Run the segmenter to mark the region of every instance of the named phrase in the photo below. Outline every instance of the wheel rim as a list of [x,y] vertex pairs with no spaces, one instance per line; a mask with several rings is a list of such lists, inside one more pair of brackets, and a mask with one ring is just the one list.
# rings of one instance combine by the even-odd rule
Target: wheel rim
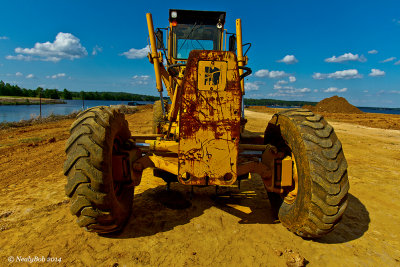
[[288,204],[292,204],[295,202],[298,192],[298,174],[297,167],[294,155],[295,154],[291,153],[292,161],[293,161],[292,178],[294,184],[294,188],[290,191],[288,192],[284,198],[284,202]]
[[128,174],[127,163],[125,155],[121,152],[119,148],[121,147],[122,143],[122,142],[119,136],[118,136],[114,139],[113,143],[112,156],[112,182],[115,196],[119,199],[122,195],[124,186],[127,181],[128,180],[124,177],[130,177],[126,174]]

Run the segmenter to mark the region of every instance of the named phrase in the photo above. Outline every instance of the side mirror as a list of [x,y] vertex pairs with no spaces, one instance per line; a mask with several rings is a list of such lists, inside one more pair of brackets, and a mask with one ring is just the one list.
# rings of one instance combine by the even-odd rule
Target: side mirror
[[229,51],[235,52],[236,50],[236,37],[235,35],[231,35],[229,38]]
[[156,48],[158,49],[162,49],[164,48],[163,39],[163,32],[159,29],[158,28],[155,34],[156,40]]

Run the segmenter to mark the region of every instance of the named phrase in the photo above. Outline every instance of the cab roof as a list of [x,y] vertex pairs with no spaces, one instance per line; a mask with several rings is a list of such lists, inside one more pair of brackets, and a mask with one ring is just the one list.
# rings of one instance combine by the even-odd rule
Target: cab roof
[[[205,11],[187,10],[173,9],[169,9],[169,22],[175,21],[179,24],[187,24],[210,25],[216,25],[219,21],[223,25],[225,21],[226,12],[218,11]],[[176,17],[172,16],[176,15]]]

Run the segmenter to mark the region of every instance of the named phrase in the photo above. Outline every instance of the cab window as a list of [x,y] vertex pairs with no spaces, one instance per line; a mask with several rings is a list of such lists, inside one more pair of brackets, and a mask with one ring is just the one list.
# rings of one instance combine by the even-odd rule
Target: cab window
[[188,58],[190,51],[195,50],[221,50],[220,46],[221,30],[213,25],[197,25],[181,24],[173,27],[174,39],[174,58],[186,60]]

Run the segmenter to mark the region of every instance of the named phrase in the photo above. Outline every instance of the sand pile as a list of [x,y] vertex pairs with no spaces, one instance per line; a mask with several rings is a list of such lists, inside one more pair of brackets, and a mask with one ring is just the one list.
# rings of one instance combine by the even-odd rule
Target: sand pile
[[322,100],[315,106],[306,105],[302,107],[308,109],[309,109],[315,112],[319,112],[340,113],[351,113],[355,114],[355,113],[359,114],[363,113],[361,110],[354,106],[349,103],[348,102],[345,98],[336,96],[334,96]]

